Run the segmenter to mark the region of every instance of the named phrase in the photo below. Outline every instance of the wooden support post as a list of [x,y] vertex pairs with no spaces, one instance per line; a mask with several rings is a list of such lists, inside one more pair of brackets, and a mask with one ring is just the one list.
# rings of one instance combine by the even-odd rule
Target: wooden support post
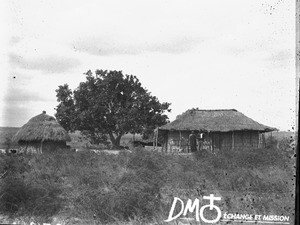
[[155,148],[155,142],[156,136],[156,132],[154,130],[154,134],[152,140],[153,148]]
[[232,150],[234,150],[235,141],[234,138],[234,131],[232,131]]
[[213,133],[209,132],[209,136],[210,140],[209,138],[210,142],[210,148],[212,149],[210,149],[212,153],[214,153],[213,140]]
[[219,136],[219,147],[220,151],[222,148],[221,144],[222,146],[222,133],[220,131]]
[[180,138],[179,143],[179,147],[181,150],[181,146],[182,136],[181,131],[179,131],[179,138]]
[[259,145],[260,135],[258,130],[258,137],[257,148],[259,148]]
[[211,133],[211,137],[212,149],[213,154],[214,152],[214,133]]
[[244,133],[245,132],[241,131],[241,135],[242,143],[242,147],[244,147]]
[[158,143],[158,131],[157,129],[156,136],[156,143],[155,144],[157,149]]

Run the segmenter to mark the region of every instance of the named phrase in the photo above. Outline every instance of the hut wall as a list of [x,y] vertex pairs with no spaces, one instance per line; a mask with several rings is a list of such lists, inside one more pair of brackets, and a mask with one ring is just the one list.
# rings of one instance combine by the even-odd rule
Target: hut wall
[[41,146],[39,142],[36,142],[33,141],[29,142],[19,142],[20,150],[20,152],[27,153],[39,153],[41,152],[41,148],[40,148]]
[[43,142],[42,147],[42,152],[51,152],[60,150],[68,148],[67,147],[66,142],[59,142],[49,141],[45,141],[47,142]]
[[226,149],[231,149],[232,147],[232,132],[220,132],[220,144],[221,150]]
[[239,131],[235,131],[234,134],[234,149],[238,149],[243,148],[243,142],[244,138],[243,133]]
[[221,150],[232,149],[232,147],[237,150],[250,149],[257,148],[259,144],[259,136],[257,131],[236,131],[232,132],[216,132],[212,133],[212,142],[214,150]]
[[234,149],[239,149],[241,150],[246,149],[250,149],[257,148],[258,146],[259,139],[258,132],[256,131],[235,131],[234,134]]
[[251,148],[258,148],[259,146],[259,132],[255,131],[254,131],[250,133],[251,135]]
[[[254,149],[260,147],[260,137],[258,131],[236,131],[232,132],[212,132],[204,134],[204,140],[201,147],[201,150],[206,150],[214,152],[217,152],[221,150],[231,149],[242,150],[247,149],[245,150]],[[181,131],[181,135],[179,131],[169,131],[166,136],[163,149],[168,152],[177,152],[175,151],[188,152],[189,150],[188,140],[191,132],[189,131]]]
[[211,133],[212,144],[212,148],[214,149],[211,149],[215,152],[219,151],[221,148],[221,132],[215,132]]
[[252,147],[252,143],[251,136],[252,132],[242,132],[243,142],[243,148],[250,148]]
[[258,132],[256,131],[236,131],[232,132],[216,132],[212,133],[212,141],[214,150],[221,150],[232,149],[232,147],[237,150],[257,148],[258,147],[259,139]]
[[33,142],[19,142],[20,150],[20,152],[27,153],[36,153],[51,152],[56,151],[62,149],[67,149],[68,147],[66,144],[66,142],[53,142],[49,141],[45,142],[35,142],[31,141]]

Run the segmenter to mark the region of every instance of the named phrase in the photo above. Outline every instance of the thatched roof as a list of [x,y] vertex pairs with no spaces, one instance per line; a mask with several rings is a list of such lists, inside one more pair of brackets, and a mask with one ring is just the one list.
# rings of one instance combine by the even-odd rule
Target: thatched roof
[[65,129],[59,125],[59,124],[54,117],[47,115],[45,111],[43,111],[43,113],[36,116],[30,119],[26,124],[22,126],[18,132],[14,136],[13,140],[17,142],[22,141],[29,141],[27,142],[34,141],[71,141],[70,137]]
[[247,117],[243,114],[234,109],[226,110],[205,110],[193,109],[185,112],[177,117],[174,121],[163,126],[158,129],[161,130],[182,130],[180,131],[189,130],[198,130],[210,132],[222,132],[235,131],[250,130],[263,132],[267,132],[277,130],[276,128],[269,127],[261,124]]

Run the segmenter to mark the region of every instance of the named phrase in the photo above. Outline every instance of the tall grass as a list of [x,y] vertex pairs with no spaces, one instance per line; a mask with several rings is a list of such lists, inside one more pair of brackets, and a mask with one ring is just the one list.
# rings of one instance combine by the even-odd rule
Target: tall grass
[[[190,156],[172,155],[146,151],[140,148],[136,149],[131,153],[123,151],[118,155],[96,154],[92,152],[59,152],[37,155],[0,155],[0,174],[7,174],[0,179],[0,214],[16,217],[28,217],[45,222],[58,215],[71,219],[77,218],[83,221],[97,221],[103,223],[117,223],[129,221],[140,221],[144,223],[166,217],[170,206],[170,200],[173,195],[169,195],[167,190],[172,190],[175,195],[180,194],[175,190],[186,189],[196,190],[198,197],[212,190],[223,194],[224,203],[223,208],[227,210],[243,210],[247,211],[249,207],[272,211],[288,212],[292,207],[291,202],[283,203],[282,196],[293,192],[293,162],[288,151],[282,151],[271,146],[270,148],[256,150],[245,152],[233,152],[229,151],[214,155],[207,152],[198,152]],[[258,197],[266,193],[279,194],[280,199],[262,198],[258,201],[253,201],[254,192]],[[253,193],[245,195],[244,200],[237,199],[240,193]]]

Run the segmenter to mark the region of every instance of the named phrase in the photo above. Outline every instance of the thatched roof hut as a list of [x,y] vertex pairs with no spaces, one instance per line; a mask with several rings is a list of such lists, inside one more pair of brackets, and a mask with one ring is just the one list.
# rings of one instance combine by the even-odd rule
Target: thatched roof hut
[[41,152],[45,150],[56,150],[60,148],[66,148],[66,142],[71,140],[66,130],[62,127],[59,124],[54,117],[47,115],[45,111],[41,112],[43,113],[32,118],[24,125],[20,129],[15,135],[13,139],[14,141],[18,142],[20,146],[23,151],[37,152]]
[[235,131],[250,130],[263,132],[267,132],[276,130],[276,128],[272,128],[261,124],[248,117],[234,109],[224,110],[198,110],[189,110],[181,115],[177,116],[176,120],[159,128],[161,130],[199,130],[207,132],[224,132]]
[[[265,132],[275,131],[277,129],[259,123],[241,113],[234,109],[222,110],[206,110],[192,109],[178,116],[174,121],[157,129],[165,136],[165,149],[168,150],[172,144],[176,148],[182,148],[184,142],[189,148],[188,138],[192,130],[199,135],[204,135],[203,141],[206,141],[208,146],[211,150],[218,149],[224,149],[228,148],[233,149],[258,148],[261,141],[261,134]],[[206,147],[201,143],[199,143],[199,147]]]

